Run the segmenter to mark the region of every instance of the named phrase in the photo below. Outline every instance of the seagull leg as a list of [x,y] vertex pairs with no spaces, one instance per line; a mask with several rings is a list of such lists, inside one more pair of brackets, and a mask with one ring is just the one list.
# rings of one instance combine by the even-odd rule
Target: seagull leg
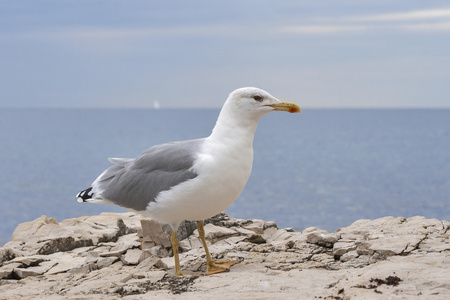
[[178,249],[179,241],[177,237],[177,231],[175,231],[173,230],[171,234],[171,239],[172,247],[174,255],[175,263],[175,275],[178,276],[184,276],[184,275],[181,270],[179,260],[179,253]]
[[199,235],[205,250],[207,262],[207,275],[210,275],[223,272],[228,272],[230,267],[240,262],[235,261],[219,262],[216,262],[212,259],[207,246],[205,238],[204,224],[204,220],[198,222],[198,229]]

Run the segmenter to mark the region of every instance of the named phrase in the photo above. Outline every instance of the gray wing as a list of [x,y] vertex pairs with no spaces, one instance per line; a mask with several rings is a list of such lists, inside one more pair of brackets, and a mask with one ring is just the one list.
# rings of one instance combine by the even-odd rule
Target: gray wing
[[204,139],[186,141],[170,143],[154,146],[146,150],[137,159],[111,159],[116,165],[109,168],[96,180],[97,189],[101,192],[103,198],[112,202],[116,205],[126,208],[138,211],[145,210],[149,202],[154,201],[159,193],[190,179],[194,179],[197,175],[194,171],[190,170],[194,163],[196,154]]

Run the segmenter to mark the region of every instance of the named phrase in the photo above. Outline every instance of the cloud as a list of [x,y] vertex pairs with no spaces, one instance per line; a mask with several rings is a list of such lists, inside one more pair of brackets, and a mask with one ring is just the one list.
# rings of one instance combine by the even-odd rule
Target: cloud
[[427,20],[432,20],[446,18],[450,18],[450,9],[444,8],[440,9],[420,10],[395,13],[380,14],[374,15],[369,15],[349,18],[350,20],[361,21],[378,21],[382,22],[387,21],[404,21]]
[[430,23],[415,24],[411,24],[402,26],[404,28],[408,30],[419,31],[450,31],[450,21],[446,22]]
[[349,21],[355,21],[359,23],[364,22],[364,23],[371,22],[373,25],[368,25],[374,28],[380,28],[380,26],[374,25],[373,22],[380,24],[387,29],[417,31],[450,31],[450,9],[446,8],[441,8],[439,9],[429,9],[410,11],[393,13],[370,15],[348,18]]
[[388,13],[357,16],[344,16],[332,18],[323,18],[319,16],[312,17],[303,21],[303,24],[280,27],[280,32],[303,35],[317,35],[355,33],[373,31],[433,31],[437,32],[450,31],[450,8],[441,8],[439,9],[429,9]]

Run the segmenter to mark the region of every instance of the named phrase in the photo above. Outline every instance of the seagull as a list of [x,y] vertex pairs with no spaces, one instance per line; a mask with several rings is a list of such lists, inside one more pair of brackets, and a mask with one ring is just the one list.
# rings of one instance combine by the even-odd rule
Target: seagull
[[284,111],[292,113],[302,112],[297,104],[279,100],[263,90],[253,87],[245,87],[233,91],[225,102],[210,136],[205,138],[167,143],[150,147],[135,158],[112,158],[108,159],[115,165],[107,169],[92,183],[91,187],[80,192],[77,196],[78,202],[84,202],[116,205],[139,213],[144,217],[153,219],[162,224],[169,224],[172,230],[170,240],[172,245],[175,263],[175,275],[183,276],[179,261],[177,230],[183,220],[198,221],[198,232],[206,254],[207,266],[207,275],[230,271],[229,268],[238,262],[217,262],[212,259],[205,240],[204,220],[222,212],[236,200],[244,188],[251,172],[253,159],[253,139],[260,118],[273,111]]

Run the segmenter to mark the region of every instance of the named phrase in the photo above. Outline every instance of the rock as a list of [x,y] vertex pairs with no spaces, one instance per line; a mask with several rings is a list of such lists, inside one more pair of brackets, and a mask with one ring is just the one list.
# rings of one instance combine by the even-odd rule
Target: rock
[[157,221],[146,219],[141,220],[143,236],[143,243],[148,243],[144,249],[148,249],[152,247],[161,245],[165,247],[170,247],[171,243],[169,238],[164,231],[161,225]]
[[[239,235],[238,234],[235,230],[217,226],[212,224],[207,224],[204,226],[205,234],[205,238],[209,241],[213,243],[226,238]],[[195,234],[198,235],[198,232]]]
[[139,260],[139,264],[140,263],[144,260],[150,257],[156,257],[148,250],[142,250]]
[[26,268],[34,266],[38,266],[40,264],[44,261],[48,261],[48,259],[45,259],[41,257],[36,256],[33,256],[29,257],[18,257],[12,260],[3,263],[6,265],[6,264],[15,263],[19,263],[21,264],[20,267]]
[[126,254],[122,255],[121,258],[122,262],[126,265],[136,265],[142,260],[140,259],[143,255],[144,254],[142,250],[138,249],[131,249],[126,252]]
[[29,276],[36,276],[44,274],[46,271],[44,268],[36,267],[32,268],[25,268],[27,269],[19,268],[15,268],[14,271],[15,275],[20,279],[25,278]]
[[315,231],[308,234],[305,240],[309,243],[314,244],[328,248],[333,248],[333,245],[337,242],[339,238],[338,234],[332,233],[331,234],[326,231],[322,230],[318,230],[320,231]]
[[106,268],[110,266],[120,258],[117,257],[102,257],[98,259],[97,264],[97,268],[99,269]]
[[147,272],[154,266],[158,263],[159,263],[160,259],[159,257],[152,256],[146,258],[137,265],[137,269],[138,269],[144,272]]
[[13,259],[17,256],[15,252],[12,249],[8,248],[0,248],[0,264],[6,261],[9,261]]
[[136,232],[139,227],[139,217],[132,213],[115,214],[111,213],[104,213],[97,216],[83,217],[65,220],[59,223],[53,218],[43,216],[33,221],[20,224],[13,233],[11,241],[5,244],[5,248],[13,248],[15,252],[25,256],[37,254],[46,255],[58,252],[63,252],[72,250],[80,247],[93,246],[103,242],[117,241],[120,236]]
[[21,263],[10,263],[12,264],[7,264],[0,267],[0,279],[10,279],[14,278],[14,276],[13,272],[15,268],[19,268],[21,265]]
[[92,262],[88,263],[85,263],[81,265],[73,267],[67,270],[67,273],[84,274],[86,274],[97,269],[98,268],[96,264]]
[[11,241],[26,241],[31,238],[36,236],[40,237],[51,236],[54,232],[59,233],[60,229],[59,223],[53,218],[49,218],[44,215],[31,222],[26,222],[19,224],[15,230],[12,235]]
[[340,241],[333,244],[333,254],[335,257],[339,257],[350,251],[355,250],[356,250],[357,247],[355,243],[353,242],[342,242]]
[[186,240],[182,241],[182,247],[185,248],[196,249],[201,248],[203,247],[197,232],[195,232],[195,234],[191,236]]
[[166,272],[162,271],[154,271],[148,274],[148,278],[151,283],[155,283],[163,279],[167,274]]
[[119,257],[123,254],[127,252],[128,249],[124,248],[121,248],[121,249],[113,251],[106,252],[102,253],[99,254],[100,257]]
[[[197,228],[197,222],[189,221],[183,221],[180,225],[177,232],[177,236],[180,241],[181,241],[189,237]],[[170,226],[165,224],[164,229],[165,227],[165,231],[170,237],[171,230]]]
[[349,261],[353,259],[355,259],[360,256],[359,255],[356,251],[350,251],[345,253],[340,257],[340,261],[345,262]]
[[156,246],[147,250],[153,255],[162,258],[169,256],[169,252],[164,246],[160,245],[161,246]]
[[53,275],[66,272],[72,269],[77,269],[83,266],[84,264],[84,260],[86,260],[82,257],[72,257],[69,255],[65,255],[63,258],[59,259],[57,264],[46,273],[46,274],[51,275]]
[[[258,220],[240,220],[221,214],[205,221],[206,238],[212,257],[218,261],[232,260],[241,262],[232,267],[230,272],[201,277],[194,276],[174,277],[174,260],[169,255],[171,248],[166,229],[155,223],[151,224],[150,234],[137,233],[141,218],[134,214],[111,214],[71,219],[60,222],[44,216],[34,221],[19,225],[15,237],[5,248],[0,248],[0,299],[37,299],[44,295],[51,299],[172,299],[176,293],[183,293],[183,299],[213,298],[286,299],[446,299],[450,297],[450,222],[420,217],[404,218],[387,217],[374,220],[358,220],[351,225],[331,233],[312,227],[295,233],[290,229],[279,229],[275,223]],[[197,222],[187,222],[183,230],[185,238],[180,241],[180,262],[184,273],[199,275],[206,271],[204,249],[195,230]]]
[[159,269],[169,270],[169,269],[174,267],[173,259],[158,259],[154,265],[154,266]]
[[127,285],[123,287],[122,292],[123,295],[132,295],[141,294],[145,293],[146,289],[143,287],[139,287],[138,285],[132,284],[131,285]]
[[264,233],[264,230],[267,228],[264,228],[264,221],[258,220],[252,220],[252,222],[251,223],[244,226],[242,227],[245,229],[250,230],[260,235]]
[[37,254],[46,255],[51,254],[57,252],[63,252],[72,250],[72,249],[94,245],[91,239],[85,239],[77,240],[69,235],[68,237],[56,238],[52,239],[48,241],[44,242],[37,252]]
[[266,241],[262,236],[257,234],[254,234],[244,240],[251,243],[260,244],[266,243]]
[[98,252],[97,252],[91,251],[93,252],[88,252],[85,258],[85,262],[83,263],[87,264],[92,263],[96,263],[99,259],[100,257]]

